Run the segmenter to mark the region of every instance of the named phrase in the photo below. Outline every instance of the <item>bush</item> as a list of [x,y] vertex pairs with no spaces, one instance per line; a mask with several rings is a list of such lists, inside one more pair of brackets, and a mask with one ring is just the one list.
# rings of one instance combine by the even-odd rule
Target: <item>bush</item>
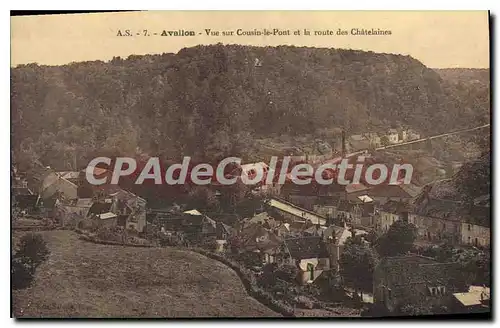
[[47,259],[50,253],[46,243],[40,234],[28,233],[21,238],[18,251],[13,256],[11,269],[12,281],[12,287],[15,289],[20,289],[29,287],[33,280],[36,268]]
[[103,241],[105,241],[124,242],[124,238],[125,236],[122,231],[121,233],[115,229],[107,227],[102,227],[97,230],[97,238]]
[[297,266],[289,264],[285,264],[285,265],[278,267],[276,271],[275,270],[275,274],[278,278],[288,282],[295,282],[297,278],[299,272]]
[[48,258],[50,252],[45,241],[44,241],[42,236],[39,234],[28,233],[21,238],[19,246],[19,249],[14,256],[14,258],[24,258],[24,260],[29,267],[32,273],[34,273],[35,269],[44,261]]
[[30,262],[28,258],[22,257],[12,258],[11,276],[12,282],[12,288],[16,290],[19,289],[23,289],[29,287],[33,281],[34,275],[32,274],[29,262]]

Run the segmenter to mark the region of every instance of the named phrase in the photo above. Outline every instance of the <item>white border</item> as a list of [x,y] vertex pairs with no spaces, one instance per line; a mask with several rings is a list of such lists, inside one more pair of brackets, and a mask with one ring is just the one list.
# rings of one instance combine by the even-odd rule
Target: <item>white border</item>
[[[468,1],[462,0],[450,1],[422,0],[416,1],[358,0],[341,2],[337,1],[276,1],[256,0],[240,2],[236,0],[227,1],[179,1],[175,2],[157,1],[148,3],[126,0],[114,1],[88,0],[84,2],[58,1],[18,1],[12,3],[15,8],[2,8],[1,30],[2,44],[10,50],[10,19],[7,13],[7,9],[27,10],[31,9],[46,10],[57,10],[63,8],[67,10],[78,10],[82,4],[86,7],[95,10],[126,10],[141,5],[143,10],[149,9],[176,10],[314,10],[483,10],[488,9],[492,10],[492,14],[498,14],[499,1]],[[10,318],[10,273],[6,270],[10,259],[10,232],[8,228],[10,215],[10,178],[7,172],[10,172],[10,110],[10,93],[8,88],[4,87],[1,94],[4,106],[0,114],[3,127],[0,131],[0,139],[3,158],[0,165],[0,199],[2,206],[4,229],[1,249],[2,261],[5,267],[1,272],[2,287],[1,294],[2,324],[12,325],[16,323]],[[227,322],[164,322],[160,324],[177,325],[187,325],[202,324],[206,326],[217,326],[223,323],[233,325],[244,323],[241,321],[231,321]],[[339,326],[348,323],[358,326],[362,322],[336,321],[332,322],[326,321],[296,322],[284,321],[285,325],[294,324],[307,325],[315,323]],[[10,57],[6,50],[1,52],[3,64],[2,71],[5,82],[10,77]],[[105,322],[79,322],[81,326],[104,327]],[[256,326],[280,324],[276,321],[267,323],[261,322],[245,322],[246,325]],[[435,323],[423,322],[414,324],[430,326],[457,323],[440,321]],[[367,324],[401,324],[393,321],[371,321]],[[496,191],[494,204],[500,204],[498,195]],[[494,142],[494,154],[498,152],[498,143]],[[498,185],[498,173],[494,178],[494,186]],[[498,95],[498,84],[495,84],[494,94]],[[491,112],[497,108],[497,96]],[[53,322],[39,323],[46,326],[55,324]],[[494,263],[498,261],[498,252],[494,252],[495,258]],[[9,2],[2,2],[1,6],[6,7]],[[135,321],[133,325],[145,325]],[[494,238],[497,246],[498,233]],[[498,59],[498,54],[495,50],[495,59]],[[72,322],[68,322],[58,324],[67,325]],[[498,77],[498,70],[493,78]],[[498,301],[494,300],[495,309]],[[494,124],[497,125],[496,114]],[[498,216],[494,215],[493,220]]]

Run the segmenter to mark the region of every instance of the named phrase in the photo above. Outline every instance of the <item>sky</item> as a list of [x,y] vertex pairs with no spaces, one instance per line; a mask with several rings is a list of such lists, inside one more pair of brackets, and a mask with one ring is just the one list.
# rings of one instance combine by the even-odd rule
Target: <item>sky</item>
[[[11,66],[33,63],[44,65],[59,65],[74,62],[97,60],[107,61],[116,56],[125,57],[132,55],[175,53],[183,48],[197,45],[218,43],[266,46],[287,45],[352,49],[409,55],[431,68],[489,68],[489,24],[488,11],[297,11],[152,11],[146,12],[76,14],[11,17]],[[249,30],[275,29],[290,30],[291,35],[249,36],[235,36],[236,29]],[[338,28],[350,32],[354,28],[389,30],[391,35],[336,35]],[[172,31],[181,29],[194,31],[196,36],[166,37],[159,36],[163,30]],[[334,35],[304,36],[304,29],[311,31],[333,31]],[[220,36],[206,36],[205,29],[220,31]],[[128,28],[134,36],[117,36],[119,30],[123,34]],[[223,36],[222,31],[233,31],[233,36]],[[299,30],[302,35],[293,35],[294,30]],[[144,29],[151,36],[144,36]]]

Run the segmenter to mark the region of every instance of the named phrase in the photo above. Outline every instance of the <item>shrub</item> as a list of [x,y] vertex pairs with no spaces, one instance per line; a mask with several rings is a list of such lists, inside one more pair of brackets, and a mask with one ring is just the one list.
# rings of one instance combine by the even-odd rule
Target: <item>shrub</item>
[[22,289],[26,288],[30,286],[33,280],[34,276],[31,270],[29,262],[30,262],[28,258],[22,257],[16,257],[12,259],[11,276],[12,288],[16,290],[18,289]]
[[35,269],[44,261],[49,257],[50,252],[45,241],[44,241],[42,236],[39,234],[28,233],[21,238],[19,246],[19,249],[14,256],[14,258],[25,258],[21,261],[25,261],[32,273],[34,273]]
[[33,280],[36,269],[41,263],[47,259],[50,253],[46,243],[40,234],[28,233],[21,238],[18,251],[13,256],[11,269],[12,281],[12,287],[15,289],[20,289],[29,287]]
[[285,281],[290,282],[295,282],[297,278],[299,272],[297,266],[289,264],[285,264],[285,265],[278,267],[275,272],[276,277]]

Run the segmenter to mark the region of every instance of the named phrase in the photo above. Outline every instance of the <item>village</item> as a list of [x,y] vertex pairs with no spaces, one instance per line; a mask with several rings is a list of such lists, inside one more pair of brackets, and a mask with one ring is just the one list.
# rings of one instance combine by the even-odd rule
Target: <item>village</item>
[[[59,229],[76,231],[86,241],[113,245],[155,247],[176,247],[187,248],[227,264],[250,283],[251,294],[259,301],[263,298],[277,310],[290,315],[296,314],[298,309],[323,311],[330,316],[371,316],[489,312],[490,285],[480,284],[477,272],[469,272],[469,279],[462,277],[460,264],[450,258],[432,255],[452,248],[454,253],[490,250],[490,214],[489,195],[478,195],[470,205],[441,197],[437,190],[449,180],[423,185],[412,183],[370,185],[363,180],[360,184],[319,186],[315,184],[297,185],[288,179],[284,184],[257,184],[244,197],[252,199],[244,212],[215,210],[208,211],[182,204],[153,206],[145,199],[118,185],[105,184],[100,186],[90,185],[85,177],[86,167],[79,171],[56,171],[40,164],[35,173],[20,172],[12,166],[12,187],[13,229],[28,231]],[[390,129],[385,135],[370,133],[343,137],[341,154],[330,150],[321,158],[302,157],[292,158],[296,162],[304,161],[315,164],[338,160],[338,156],[350,158],[346,152],[363,150],[369,162],[377,162],[373,148],[419,139],[420,135],[414,131]],[[259,167],[267,174],[274,174],[264,162],[241,164],[239,169],[250,176]],[[223,186],[213,184],[207,187],[219,198],[230,192]],[[93,167],[95,178],[109,177],[113,174],[108,168]],[[405,240],[408,228],[415,234]]]

